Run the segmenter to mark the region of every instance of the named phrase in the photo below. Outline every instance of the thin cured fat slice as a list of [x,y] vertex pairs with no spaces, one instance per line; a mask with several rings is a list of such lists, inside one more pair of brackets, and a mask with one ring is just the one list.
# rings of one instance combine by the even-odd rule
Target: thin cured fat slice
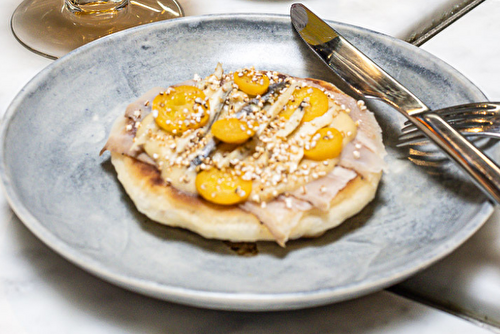
[[[374,198],[383,171],[385,151],[380,128],[374,116],[361,101],[357,101],[342,92],[330,83],[315,79],[303,79],[272,71],[257,71],[250,67],[225,74],[220,63],[214,73],[205,78],[195,78],[174,86],[153,88],[128,106],[123,115],[119,116],[111,130],[103,151],[109,151],[119,180],[139,211],[158,223],[188,229],[207,238],[244,242],[272,240],[283,246],[288,240],[304,237],[317,237],[356,214]],[[176,115],[172,110],[177,108],[175,103],[182,104]],[[208,175],[219,175],[211,180]],[[241,81],[248,76],[248,82]]]

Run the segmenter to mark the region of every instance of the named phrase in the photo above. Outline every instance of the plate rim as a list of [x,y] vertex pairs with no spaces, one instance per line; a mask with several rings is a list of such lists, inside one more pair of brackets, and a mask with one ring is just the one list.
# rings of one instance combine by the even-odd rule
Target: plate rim
[[[108,270],[101,264],[89,257],[78,256],[78,252],[73,250],[40,223],[23,203],[14,189],[7,174],[7,167],[4,157],[6,140],[11,122],[30,88],[35,88],[55,67],[62,66],[65,62],[110,40],[118,39],[123,35],[133,34],[142,30],[154,30],[156,26],[177,26],[185,23],[234,19],[242,19],[252,21],[262,21],[267,20],[272,22],[289,20],[289,15],[275,14],[237,13],[239,14],[214,14],[199,16],[190,16],[136,27],[99,39],[73,51],[55,61],[34,76],[19,92],[7,108],[0,126],[0,170],[1,184],[6,200],[21,222],[42,242],[61,256],[86,271],[118,286],[152,297],[183,304],[207,308],[226,310],[257,311],[288,310],[323,305],[364,295],[397,283],[443,258],[461,245],[475,233],[487,220],[494,210],[494,206],[487,200],[478,206],[478,213],[474,215],[469,224],[451,239],[437,247],[424,258],[419,261],[417,266],[397,271],[393,269],[386,275],[370,282],[349,284],[334,288],[300,292],[284,293],[250,293],[216,292],[159,284],[155,282],[136,278]],[[438,64],[443,67],[483,95],[484,101],[488,101],[483,92],[458,70],[435,56],[424,50],[385,34],[354,25],[328,20],[329,24],[365,33],[377,35],[413,52],[418,50]]]

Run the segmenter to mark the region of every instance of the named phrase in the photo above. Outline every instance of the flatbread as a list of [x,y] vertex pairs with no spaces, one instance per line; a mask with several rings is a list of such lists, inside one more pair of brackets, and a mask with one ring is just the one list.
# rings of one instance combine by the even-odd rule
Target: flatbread
[[[131,150],[129,142],[124,149],[120,149],[120,140],[131,141],[124,127],[129,127],[143,119],[145,115],[136,115],[133,110],[158,93],[159,89],[155,88],[129,107],[125,116],[120,116],[112,130],[116,138],[110,139],[103,150],[111,150],[111,161],[117,172],[119,181],[140,212],[158,223],[190,230],[206,238],[226,240],[237,242],[253,242],[261,240],[273,240],[284,246],[287,240],[305,237],[317,237],[361,211],[375,196],[382,173],[384,149],[381,137],[381,130],[372,114],[359,102],[346,95],[330,83],[315,79],[306,79],[294,78],[311,86],[323,89],[335,95],[335,102],[349,113],[359,127],[358,133],[352,144],[340,157],[340,166],[356,172],[355,176],[347,181],[326,206],[327,210],[318,206],[311,205],[301,197],[298,203],[308,204],[299,209],[289,205],[274,205],[275,212],[271,211],[267,215],[278,217],[278,228],[273,228],[268,222],[264,223],[259,217],[263,217],[242,205],[225,206],[209,202],[199,196],[190,195],[178,190],[162,179],[161,173],[154,164],[154,160],[143,152]],[[361,153],[369,157],[357,161]],[[278,203],[277,199],[268,204]],[[283,77],[289,76],[278,74]]]
[[[184,228],[197,233],[206,238],[227,240],[237,242],[252,242],[262,240],[276,240],[267,227],[254,215],[243,210],[236,206],[229,207],[210,203],[201,198],[187,195],[166,184],[155,167],[124,155],[117,153],[112,153],[111,158],[112,163],[116,170],[119,180],[139,211],[147,216],[152,220],[169,226]],[[297,239],[303,237],[318,237],[327,230],[337,226],[363,209],[375,196],[382,173],[370,173],[364,176],[359,175],[337,194],[332,201],[330,210],[326,213],[315,208],[305,213],[297,225],[292,229],[289,239]]]

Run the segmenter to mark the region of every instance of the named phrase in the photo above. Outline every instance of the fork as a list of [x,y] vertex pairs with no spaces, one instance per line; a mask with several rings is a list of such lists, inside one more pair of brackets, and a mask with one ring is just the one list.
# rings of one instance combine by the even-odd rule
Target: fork
[[[489,139],[500,140],[500,102],[482,102],[480,103],[472,103],[445,108],[435,111],[463,135],[469,138],[479,149],[485,149],[493,144]],[[427,172],[431,174],[441,174],[444,169],[449,165],[450,160],[441,152],[423,135],[409,122],[405,122],[399,137],[399,142],[396,146],[400,148],[404,147],[408,148],[407,157],[411,162],[419,166],[427,168]]]
[[[484,137],[495,139],[500,139],[500,102],[483,102],[479,103],[472,103],[444,108],[433,112],[438,114],[463,135],[469,137],[471,136]],[[414,125],[407,121],[401,130],[402,134],[399,137],[399,143],[395,146],[399,147],[429,145],[429,141]]]

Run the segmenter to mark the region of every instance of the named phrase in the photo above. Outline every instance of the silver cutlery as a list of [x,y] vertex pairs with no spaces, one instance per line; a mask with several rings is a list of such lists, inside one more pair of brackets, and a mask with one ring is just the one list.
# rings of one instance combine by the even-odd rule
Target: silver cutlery
[[[407,159],[416,165],[425,168],[426,173],[433,174],[441,174],[445,172],[449,172],[449,167],[455,164],[438,148],[429,141],[424,139],[423,141],[407,147],[407,151],[404,155],[404,159]],[[491,140],[487,138],[475,137],[471,139],[472,143],[481,150],[487,149],[496,143],[496,140]]]
[[293,26],[307,45],[345,82],[359,94],[367,98],[374,98],[385,102],[400,112],[431,140],[445,152],[462,170],[468,174],[479,188],[494,201],[500,204],[500,167],[465,138],[439,115],[432,112],[425,104],[345,39],[341,35],[304,6],[300,4],[292,4],[290,13]]
[[[433,112],[439,115],[464,136],[469,137],[484,137],[498,140],[500,137],[500,102],[484,102],[480,103],[472,103],[450,107],[434,111]],[[397,146],[402,147],[427,144],[430,142],[411,122],[407,121],[402,129]]]
[[[440,109],[432,112],[439,114],[442,117],[454,128],[471,141],[480,149],[484,149],[492,145],[491,139],[495,142],[500,139],[500,102],[477,102]],[[399,137],[397,147],[408,147],[407,157],[410,161],[419,166],[426,167],[427,172],[433,174],[441,174],[451,162],[448,158],[431,143],[411,122],[407,121],[401,130],[402,134]]]

